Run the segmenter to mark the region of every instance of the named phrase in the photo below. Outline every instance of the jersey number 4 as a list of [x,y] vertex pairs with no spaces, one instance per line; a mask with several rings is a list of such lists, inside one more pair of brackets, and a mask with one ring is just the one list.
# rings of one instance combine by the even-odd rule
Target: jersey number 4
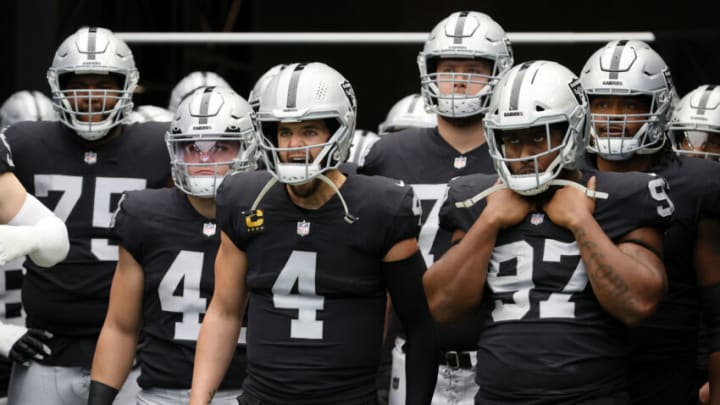
[[[274,307],[284,309],[296,309],[298,313],[298,319],[292,319],[290,327],[290,337],[300,339],[323,339],[323,321],[317,320],[317,310],[324,310],[324,297],[316,295],[316,278],[317,252],[292,251],[288,260],[278,276],[272,288]],[[293,294],[292,290],[297,283],[297,293]]]
[[[175,322],[173,336],[174,340],[185,340],[196,341],[198,337],[200,328],[200,316],[206,312],[207,299],[200,296],[202,272],[204,259],[204,252],[187,251],[183,250],[179,252],[175,259],[163,277],[158,287],[158,295],[162,311],[182,314],[181,321]],[[238,343],[245,344],[246,328],[242,327]]]
[[[531,310],[530,292],[535,287],[533,279],[533,266],[534,248],[528,243],[523,240],[495,247],[490,261],[487,282],[495,295],[510,295],[510,299],[496,299],[492,315],[494,321],[520,320]],[[544,246],[542,259],[544,263],[559,263],[563,256],[578,257],[578,263],[562,289],[551,293],[546,300],[540,301],[538,310],[540,318],[575,318],[575,303],[571,301],[573,294],[581,292],[585,289],[588,282],[584,264],[579,258],[580,253],[575,242],[566,243],[551,239],[547,239]],[[507,268],[513,261],[515,265],[514,274],[500,274],[511,273]]]

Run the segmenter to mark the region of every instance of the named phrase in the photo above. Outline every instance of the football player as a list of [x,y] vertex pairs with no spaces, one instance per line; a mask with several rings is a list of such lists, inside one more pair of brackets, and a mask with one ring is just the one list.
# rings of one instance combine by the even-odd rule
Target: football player
[[194,71],[182,78],[174,87],[171,92],[168,107],[168,111],[175,112],[182,101],[191,95],[195,90],[210,86],[231,88],[224,78],[223,78],[216,73],[208,71]]
[[488,316],[478,341],[476,381],[480,387],[474,403],[489,404],[521,403],[550,404],[626,404],[626,326],[637,324],[654,310],[663,294],[666,281],[662,260],[662,228],[673,214],[663,178],[643,173],[600,173],[593,175],[575,169],[576,158],[585,148],[589,126],[587,100],[574,73],[555,62],[536,61],[520,64],[506,73],[494,91],[485,123],[490,154],[498,175],[473,174],[452,180],[440,219],[442,227],[453,230],[453,247],[425,273],[424,283],[433,317],[442,322],[474,313],[484,301]]
[[0,313],[0,355],[5,357],[0,359],[0,403],[5,403],[11,368],[11,362],[6,359],[25,364],[31,360],[44,358],[50,351],[44,341],[51,337],[48,332],[24,326],[19,290],[22,283],[22,257],[27,254],[37,266],[46,267],[52,266],[65,258],[69,249],[69,241],[65,224],[33,196],[29,195],[13,173],[14,163],[4,135],[0,133],[0,296],[1,300]]
[[53,354],[27,364],[14,364],[8,402],[22,404],[85,404],[88,396],[89,373],[96,341],[106,313],[111,281],[119,251],[110,241],[110,220],[121,194],[126,190],[165,187],[170,181],[169,157],[163,137],[167,124],[150,123],[127,126],[119,125],[133,107],[132,94],[139,77],[130,48],[105,28],[84,27],[65,39],[56,52],[47,74],[54,105],[59,115],[59,122],[22,122],[9,127],[5,132],[13,153],[18,178],[28,191],[53,210],[67,225],[71,247],[67,258],[47,271],[31,261],[26,262],[27,273],[22,284],[23,305],[27,314],[27,327],[51,331],[53,337],[46,342]]
[[379,124],[378,129],[378,134],[382,136],[386,134],[403,130],[409,128],[433,128],[437,127],[437,114],[426,111],[424,100],[421,94],[417,93],[403,97],[392,106],[387,115],[385,121]]
[[[493,173],[493,168],[486,144],[482,119],[487,110],[490,97],[500,74],[513,66],[513,55],[509,41],[503,28],[486,14],[472,11],[453,12],[434,27],[418,57],[422,95],[427,110],[437,116],[437,126],[430,128],[413,128],[383,136],[369,151],[359,171],[364,174],[381,175],[401,180],[412,186],[416,195],[422,203],[424,217],[419,239],[420,248],[428,267],[448,249],[451,235],[438,227],[438,214],[448,181],[456,176],[473,173]],[[449,325],[438,325],[440,367],[434,400],[438,404],[448,404],[456,400],[471,402],[478,388],[473,381],[476,341],[482,321],[477,318]],[[392,321],[388,343],[394,342],[395,346],[392,350],[392,376],[387,376],[382,368],[379,374],[379,400],[384,403],[384,391],[389,389],[389,404],[404,405],[405,379],[403,375],[403,339],[394,339],[399,335],[397,322]],[[383,352],[383,357],[388,357],[387,348]]]
[[720,86],[712,85],[701,85],[681,99],[675,108],[671,117],[669,129],[670,140],[676,153],[718,161],[720,157]]
[[[22,255],[12,260],[2,259],[0,267],[0,312],[0,322],[8,324],[0,326],[0,339],[4,344],[0,348],[0,352],[6,356],[12,356],[17,354],[17,349],[28,348],[22,355],[29,358],[34,355],[43,356],[42,347],[36,344],[16,344],[21,342],[20,337],[30,339],[35,332],[28,334],[24,327],[25,319],[21,303],[20,292],[24,270],[22,264],[26,258]],[[20,91],[11,95],[0,107],[0,128],[5,128],[18,122],[27,121],[58,120],[49,97],[37,91]],[[9,152],[3,144],[0,148],[0,155],[6,164],[0,164],[3,176],[7,176],[1,182],[8,185],[0,185],[5,202],[0,202],[1,206],[10,207],[10,211],[18,207],[17,204],[24,195],[30,207],[35,204],[35,198],[27,194],[14,175],[6,172],[13,170]],[[6,398],[12,363],[7,359],[0,357],[0,405]],[[43,216],[50,212],[41,204],[36,207]],[[16,353],[11,353],[11,346],[16,346]],[[3,218],[14,216],[9,213],[4,213]],[[15,358],[19,362],[25,362],[24,358]],[[63,239],[67,240],[67,231],[65,230]],[[53,226],[65,225],[60,221]],[[14,239],[15,235],[7,234],[6,236]],[[46,232],[39,232],[38,235],[42,235]],[[64,259],[63,255],[58,261]],[[45,241],[40,246],[45,246]],[[51,232],[47,235],[55,235]],[[2,243],[12,243],[7,241]]]
[[0,108],[0,128],[4,128],[21,121],[53,121],[57,120],[57,115],[55,111],[51,100],[39,91],[20,91],[13,94],[4,102]]
[[[120,241],[119,262],[113,281],[108,312],[96,349],[92,369],[89,405],[111,405],[118,390],[126,379],[137,347],[138,336],[142,331],[142,345],[138,352],[141,373],[138,381],[143,390],[138,395],[138,403],[169,404],[188,403],[196,341],[201,321],[212,293],[214,279],[213,266],[221,236],[215,225],[215,196],[217,188],[229,171],[254,170],[256,138],[251,106],[229,88],[208,87],[197,90],[181,103],[166,135],[176,188],[127,192],[115,216],[113,229]],[[245,375],[245,347],[238,347],[223,382],[212,403],[236,405]]]
[[217,195],[218,225],[222,232],[215,268],[215,291],[202,325],[197,347],[190,404],[204,404],[210,401],[232,356],[247,302],[248,334],[247,338],[248,368],[240,404],[369,404],[376,396],[375,378],[384,325],[386,294],[388,290],[408,331],[408,379],[414,386],[408,392],[409,404],[429,404],[436,374],[432,323],[422,291],[421,277],[425,267],[415,239],[421,209],[410,188],[385,178],[343,174],[336,168],[347,156],[355,126],[356,100],[351,84],[333,68],[318,62],[290,64],[274,77],[263,94],[259,109],[259,145],[268,171],[242,173],[226,178]]
[[[665,131],[671,112],[673,88],[669,68],[658,53],[642,41],[611,41],[594,53],[583,67],[580,78],[590,100],[593,128],[585,164],[594,170],[619,172],[636,171],[654,173],[666,179],[672,191],[675,214],[671,226],[664,235],[665,256],[664,260],[669,282],[668,291],[656,313],[630,332],[633,351],[631,359],[631,397],[634,404],[697,404],[696,358],[700,297],[706,299],[707,309],[717,325],[720,314],[719,290],[720,276],[716,270],[718,259],[716,249],[706,249],[717,244],[719,203],[715,202],[720,196],[720,166],[716,162],[674,155]],[[720,340],[720,330],[714,327],[715,341]],[[720,352],[720,344],[714,343],[710,349]],[[720,395],[720,380],[715,390]],[[720,377],[720,367],[716,373]]]

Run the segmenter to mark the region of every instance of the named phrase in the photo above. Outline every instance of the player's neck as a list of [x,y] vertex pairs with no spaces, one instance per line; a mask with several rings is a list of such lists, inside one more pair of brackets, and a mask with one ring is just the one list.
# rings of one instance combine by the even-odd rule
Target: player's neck
[[438,116],[438,130],[440,135],[446,142],[460,153],[466,153],[475,149],[485,143],[485,133],[481,118],[469,125],[463,126],[458,126],[447,120],[443,116]]
[[[317,178],[306,184],[292,186],[287,184],[288,194],[294,204],[304,209],[313,210],[320,208],[336,194],[335,190],[321,180]],[[327,178],[334,183],[339,190],[346,180],[346,176],[336,169],[332,169],[324,173]]]
[[216,204],[214,198],[202,198],[195,196],[191,195],[187,195],[188,200],[193,208],[201,215],[207,219],[214,220],[216,216]]
[[617,161],[607,160],[596,154],[596,161],[597,167],[600,171],[617,172],[627,172],[632,171],[647,172],[653,167],[653,155],[643,155],[636,154],[631,159]]

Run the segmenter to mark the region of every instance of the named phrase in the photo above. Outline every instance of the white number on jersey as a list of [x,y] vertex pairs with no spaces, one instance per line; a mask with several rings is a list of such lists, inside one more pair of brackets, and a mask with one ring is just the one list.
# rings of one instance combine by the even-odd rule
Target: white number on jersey
[[[316,276],[317,252],[293,251],[279,275],[272,288],[274,306],[277,308],[298,310],[298,319],[291,320],[291,325],[290,337],[300,339],[323,339],[323,321],[317,320],[317,311],[324,309],[324,297],[317,295],[315,284]],[[293,286],[297,283],[298,294],[292,294]]]
[[434,256],[430,253],[434,243],[439,227],[439,213],[444,200],[447,184],[413,184],[412,187],[416,197],[420,200],[431,200],[433,204],[431,209],[428,214],[426,221],[422,225],[418,239],[419,247],[426,264],[428,267],[434,263]]
[[[162,311],[182,314],[182,320],[175,323],[173,338],[177,340],[184,340],[197,341],[201,324],[200,316],[206,312],[207,299],[200,296],[200,292],[204,252],[183,251],[179,252],[158,286],[158,294]],[[246,344],[246,328],[242,327],[238,342],[242,344]],[[182,283],[182,295],[175,295],[176,290]]]
[[[204,256],[203,252],[180,251],[176,258],[163,277],[158,287],[158,293],[162,310],[167,312],[182,313],[182,321],[175,323],[174,340],[197,340],[200,327],[200,315],[206,311],[206,299],[200,296],[200,286]],[[175,295],[175,291],[182,284],[182,295]]]
[[[533,262],[534,250],[532,246],[523,240],[495,247],[491,256],[487,278],[487,283],[494,292],[501,293],[513,292],[511,302],[496,300],[492,315],[494,321],[519,320],[531,310],[530,291],[535,287],[533,279]],[[588,281],[584,264],[580,258],[575,269],[562,290],[550,294],[546,300],[539,302],[539,318],[575,318],[575,303],[570,302],[572,295],[582,291],[586,288]],[[563,256],[579,257],[580,253],[575,241],[568,243],[546,239],[543,251],[543,261],[548,263],[559,262]],[[515,274],[500,275],[501,264],[515,260]]]
[[648,182],[648,186],[652,197],[661,204],[657,206],[657,213],[662,217],[666,217],[671,215],[674,211],[674,205],[666,193],[667,185],[666,181],[662,178],[654,178]]
[[[102,228],[109,228],[114,209],[111,205],[111,198],[113,194],[120,194],[125,191],[142,189],[146,188],[146,180],[135,178],[97,177],[95,181],[92,220],[92,226]],[[35,192],[37,197],[47,197],[50,191],[59,191],[63,192],[54,210],[55,214],[65,222],[80,199],[82,194],[83,176],[51,175],[35,175],[34,180]],[[109,240],[105,238],[91,238],[91,251],[100,261],[118,261],[118,247],[109,244]]]

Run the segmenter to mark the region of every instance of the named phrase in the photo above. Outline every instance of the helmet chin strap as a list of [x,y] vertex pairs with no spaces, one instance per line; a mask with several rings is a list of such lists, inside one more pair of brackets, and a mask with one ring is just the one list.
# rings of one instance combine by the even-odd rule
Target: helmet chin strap
[[[548,184],[548,186],[570,186],[582,191],[587,197],[595,199],[605,199],[609,198],[609,194],[605,192],[601,192],[589,189],[583,185],[569,180],[561,179],[553,179]],[[508,188],[506,184],[500,183],[492,186],[484,190],[471,198],[461,201],[456,202],[455,205],[458,208],[470,208],[489,195],[499,190]]]
[[[323,174],[318,174],[316,177],[328,185],[338,195],[344,210],[344,221],[349,224],[352,224],[360,218],[351,215],[345,200],[337,186],[328,178]],[[260,192],[253,203],[250,210],[251,212],[255,212],[260,202],[278,180],[274,177],[271,177]]]

